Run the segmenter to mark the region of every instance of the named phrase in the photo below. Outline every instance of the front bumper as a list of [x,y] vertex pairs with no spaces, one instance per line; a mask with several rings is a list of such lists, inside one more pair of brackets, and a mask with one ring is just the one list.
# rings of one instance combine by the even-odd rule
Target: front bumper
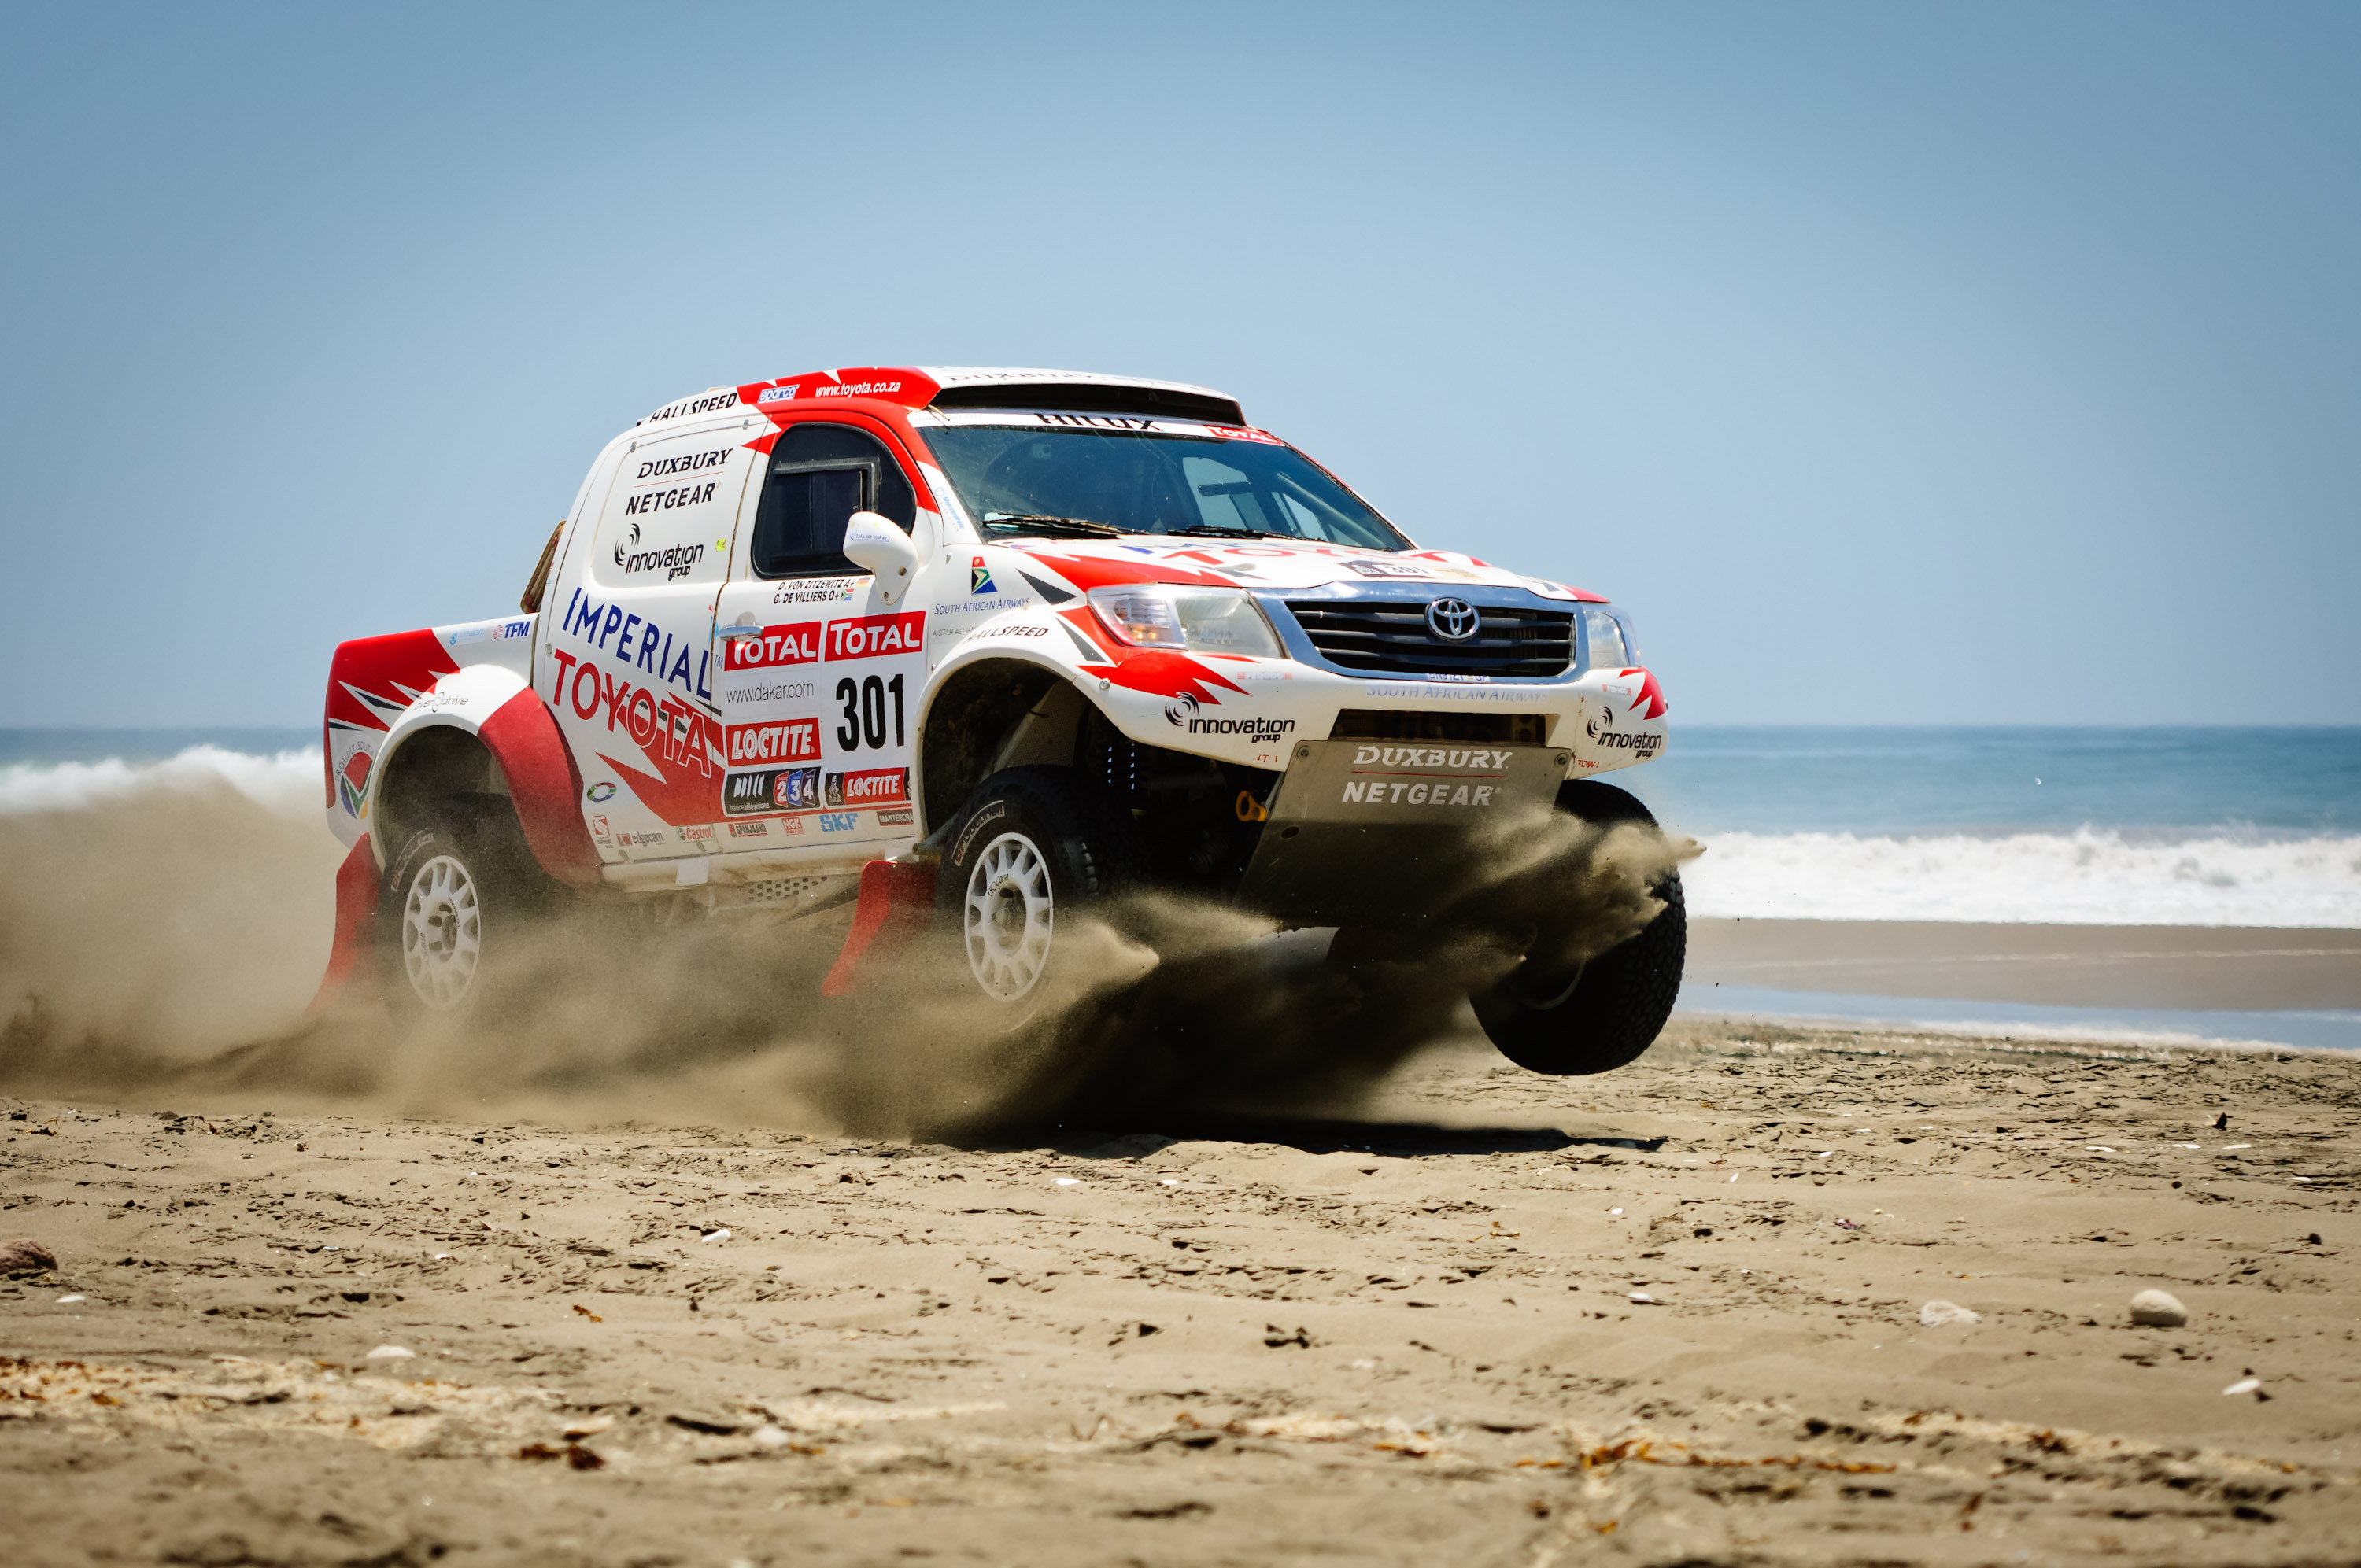
[[[1132,740],[1274,772],[1290,770],[1296,745],[1351,738],[1445,739],[1479,744],[1547,745],[1568,752],[1567,773],[1583,777],[1630,767],[1661,755],[1666,741],[1662,698],[1649,672],[1636,667],[1593,668],[1585,606],[1511,588],[1437,582],[1374,582],[1255,593],[1288,656],[1275,659],[1200,654],[1185,662],[1201,674],[1183,689],[1159,691],[1109,684],[1094,694],[1099,705]],[[1420,610],[1439,596],[1460,599],[1477,609],[1571,613],[1570,656],[1563,672],[1547,675],[1346,667],[1318,646],[1289,602]],[[1416,661],[1416,646],[1404,642],[1385,662],[1398,665]]]

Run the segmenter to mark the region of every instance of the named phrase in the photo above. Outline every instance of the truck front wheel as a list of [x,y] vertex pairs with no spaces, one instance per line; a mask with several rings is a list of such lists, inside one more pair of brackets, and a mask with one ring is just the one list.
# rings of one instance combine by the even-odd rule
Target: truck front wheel
[[[1669,871],[1647,890],[1664,906],[1638,935],[1586,960],[1557,968],[1528,960],[1495,984],[1469,995],[1471,1003],[1488,1036],[1505,1057],[1530,1070],[1559,1076],[1596,1075],[1630,1064],[1653,1044],[1669,1016],[1682,980],[1686,951],[1686,913],[1678,873]],[[1585,779],[1562,785],[1555,806],[1603,830],[1622,823],[1655,823],[1641,802],[1617,787]]]
[[387,988],[396,1010],[409,1014],[454,1018],[478,1011],[516,977],[524,929],[545,902],[547,878],[533,862],[505,800],[488,803],[457,802],[403,840],[389,865],[379,901],[379,949],[385,959]]
[[1059,923],[1081,908],[1110,897],[1137,880],[1140,854],[1137,831],[1128,814],[1089,780],[1065,767],[1027,766],[1004,771],[985,780],[972,798],[939,882],[940,906],[953,919],[972,975],[985,995],[999,1003],[1017,1003],[1031,996],[1060,957]]

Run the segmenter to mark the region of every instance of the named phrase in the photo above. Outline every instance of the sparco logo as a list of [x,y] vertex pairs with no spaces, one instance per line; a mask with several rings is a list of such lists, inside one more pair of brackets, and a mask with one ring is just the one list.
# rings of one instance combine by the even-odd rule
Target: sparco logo
[[1184,693],[1164,707],[1168,721],[1191,734],[1236,735],[1257,740],[1272,740],[1291,733],[1296,724],[1292,719],[1209,718],[1200,716],[1200,705],[1193,695]]
[[1473,637],[1480,628],[1480,616],[1474,607],[1458,598],[1439,598],[1431,602],[1424,612],[1431,633],[1437,639],[1455,641],[1464,641]]

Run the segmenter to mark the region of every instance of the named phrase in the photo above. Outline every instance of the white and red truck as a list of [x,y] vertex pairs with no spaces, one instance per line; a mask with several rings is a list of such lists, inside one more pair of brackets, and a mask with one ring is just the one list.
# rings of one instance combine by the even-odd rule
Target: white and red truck
[[[1593,594],[1412,543],[1319,463],[1249,422],[1231,397],[1180,383],[1047,370],[862,367],[709,389],[660,407],[605,446],[543,553],[516,614],[344,642],[333,656],[324,719],[328,824],[347,845],[328,985],[374,979],[396,1007],[464,1012],[493,984],[533,913],[567,896],[777,911],[858,902],[827,989],[840,992],[889,962],[896,934],[930,921],[953,928],[982,1006],[1020,1007],[1058,960],[1060,919],[1136,886],[1181,890],[1263,912],[1289,927],[1416,927],[1444,914],[1481,920],[1464,886],[1472,833],[1548,809],[1604,825],[1649,819],[1632,796],[1594,778],[1661,754],[1666,706],[1621,610]],[[1513,1060],[1548,1073],[1600,1071],[1635,1058],[1659,1033],[1678,986],[1686,938],[1676,874],[1652,888],[1662,912],[1607,953],[1564,957],[1530,895],[1503,927],[1523,959],[1471,999],[1488,1034]]]

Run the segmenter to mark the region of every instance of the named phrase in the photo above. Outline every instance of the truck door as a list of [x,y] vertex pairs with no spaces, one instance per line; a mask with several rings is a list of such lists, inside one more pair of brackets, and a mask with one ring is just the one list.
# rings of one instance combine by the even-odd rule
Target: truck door
[[671,431],[636,438],[619,466],[597,510],[587,558],[566,599],[544,611],[555,622],[543,685],[580,767],[587,793],[582,809],[602,852],[609,861],[663,859],[709,851],[719,812],[720,734],[714,718],[711,634],[715,595],[728,570],[730,537],[749,476],[763,459],[742,444],[750,433],[737,421],[727,427]]
[[916,521],[915,490],[898,455],[875,434],[849,423],[810,421],[788,425],[767,457],[760,498],[744,524],[716,614],[716,661],[725,764],[722,796],[730,849],[751,850],[839,845],[881,854],[915,836],[910,784],[915,718],[924,675],[925,608],[907,591],[883,587],[840,554],[847,521],[855,510],[876,511],[908,531]]

